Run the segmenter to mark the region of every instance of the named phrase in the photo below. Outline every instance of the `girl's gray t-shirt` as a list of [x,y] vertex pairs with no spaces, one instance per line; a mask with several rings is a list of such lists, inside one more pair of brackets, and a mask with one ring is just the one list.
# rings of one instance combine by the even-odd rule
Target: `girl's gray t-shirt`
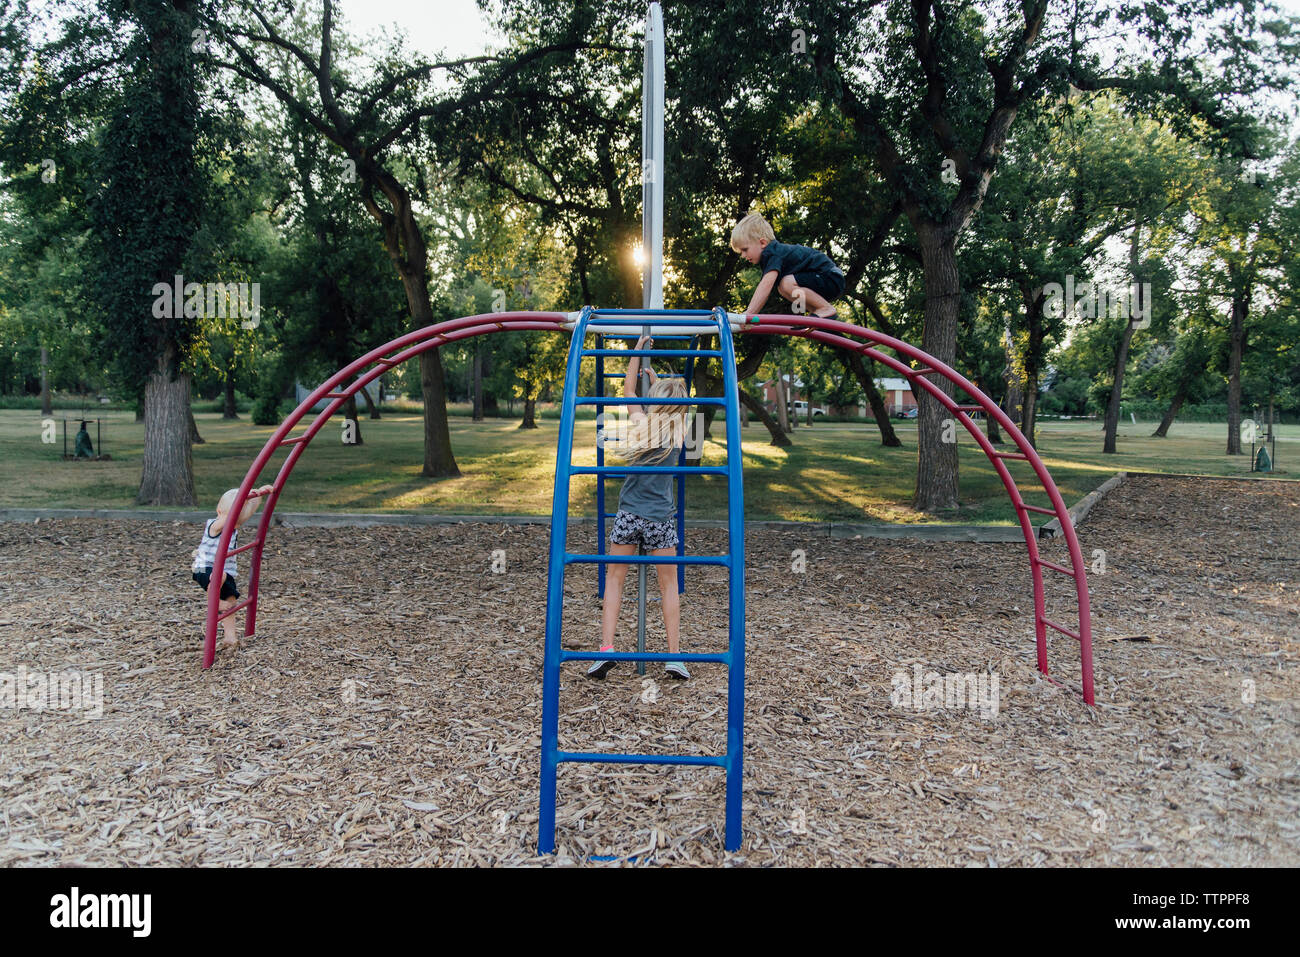
[[[675,474],[634,474],[625,477],[619,496],[619,508],[653,522],[665,522],[674,517],[676,511],[675,502]],[[675,456],[669,461],[675,465]]]

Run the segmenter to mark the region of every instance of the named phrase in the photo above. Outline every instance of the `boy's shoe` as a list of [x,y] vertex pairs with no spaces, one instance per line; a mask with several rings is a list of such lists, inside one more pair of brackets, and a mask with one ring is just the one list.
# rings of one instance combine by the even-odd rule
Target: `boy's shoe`
[[681,680],[688,680],[691,676],[684,662],[676,661],[666,663],[665,672],[668,676]]
[[587,676],[594,679],[603,680],[608,672],[618,663],[611,660],[600,660],[593,663],[587,672]]

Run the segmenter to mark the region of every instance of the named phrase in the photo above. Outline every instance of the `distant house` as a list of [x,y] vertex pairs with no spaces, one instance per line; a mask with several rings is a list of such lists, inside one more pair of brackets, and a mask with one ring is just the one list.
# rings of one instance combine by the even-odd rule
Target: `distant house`
[[[892,415],[916,407],[916,401],[908,381],[902,378],[878,378],[873,381],[882,393],[887,411]],[[855,405],[837,406],[822,402],[813,403],[815,408],[826,408],[829,415],[858,416],[868,416],[868,406],[864,398]],[[756,383],[765,406],[774,413],[777,406],[776,379]],[[781,378],[786,381],[791,402],[804,400],[802,381],[795,375],[792,387],[788,386],[791,378],[787,375]]]
[[887,411],[894,415],[916,407],[917,403],[909,382],[903,378],[876,378],[874,382],[883,395]]

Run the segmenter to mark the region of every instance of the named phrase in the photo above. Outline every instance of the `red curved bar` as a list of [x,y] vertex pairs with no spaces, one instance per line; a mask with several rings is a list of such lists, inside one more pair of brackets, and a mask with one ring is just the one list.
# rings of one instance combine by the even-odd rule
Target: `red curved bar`
[[[991,462],[1016,507],[1030,560],[1035,608],[1035,627],[1038,669],[1045,677],[1059,685],[1049,674],[1046,651],[1046,628],[1051,627],[1075,638],[1080,643],[1082,697],[1089,706],[1095,704],[1089,592],[1080,546],[1067,508],[1039,455],[1010,418],[972,383],[950,367],[917,348],[869,328],[815,316],[765,315],[748,317],[741,331],[792,335],[859,351],[920,385],[966,427]],[[1052,512],[1060,522],[1070,556],[1078,603],[1079,629],[1076,635],[1046,617],[1042,567],[1060,568],[1041,559],[1036,535],[1021,495],[1005,463],[984,434],[955,401],[924,376],[937,371],[964,391],[1012,437],[1024,459],[1029,462],[1053,505]],[[921,369],[914,369],[877,349],[834,333],[865,339],[923,363]]]
[[[1038,669],[1052,682],[1047,666],[1046,633],[1048,626],[1077,639],[1080,645],[1083,700],[1094,705],[1090,609],[1084,562],[1068,510],[1036,451],[1006,414],[964,376],[918,348],[868,328],[812,315],[760,315],[745,317],[739,332],[791,335],[857,351],[917,383],[967,428],[993,465],[1015,505],[1029,555],[1033,585]],[[514,312],[481,315],[445,321],[402,336],[356,360],[316,388],[278,427],[248,470],[232,507],[237,512],[248,498],[261,494],[269,496],[254,541],[238,550],[252,549],[248,597],[225,615],[248,607],[245,635],[254,634],[262,553],[278,496],[303,451],[331,416],[356,392],[392,367],[446,343],[502,330],[566,331],[563,326],[570,315],[553,312]],[[1041,558],[1029,510],[1045,511],[1026,504],[1003,459],[967,414],[968,410],[925,377],[934,372],[942,375],[965,392],[1012,437],[1020,452],[1015,456],[1028,461],[1048,495],[1067,542],[1072,567],[1071,571]],[[1078,601],[1079,631],[1075,633],[1046,618],[1042,566],[1074,576]],[[209,593],[205,630],[203,668],[211,667],[215,654],[215,643],[219,597],[215,591]],[[252,492],[254,483],[277,449],[287,444],[293,447],[278,471],[270,493]],[[330,401],[303,434],[290,438],[289,433],[321,398]],[[224,566],[233,525],[228,523],[221,534],[213,567]],[[918,370],[875,347],[885,347],[922,364]],[[339,391],[334,390],[355,374],[357,378]]]
[[[203,668],[209,668],[215,657],[216,628],[221,618],[247,606],[245,636],[254,634],[260,577],[261,557],[273,512],[283,486],[302,452],[331,416],[355,393],[390,368],[431,349],[452,341],[501,330],[534,330],[564,332],[562,324],[569,316],[556,312],[512,312],[479,315],[441,322],[407,334],[373,350],[336,373],[314,390],[277,428],[250,467],[239,489],[231,510],[236,515],[249,497],[258,476],[281,445],[292,443],[293,447],[274,480],[254,539],[250,566],[248,598],[223,616],[218,610],[219,596],[215,590],[209,593],[204,635]],[[332,395],[330,402],[315,418],[305,433],[292,439],[288,435],[317,402]],[[224,567],[234,523],[227,523],[219,539],[213,567]],[[372,366],[369,371],[335,394],[335,388],[352,376]],[[387,355],[395,350],[404,350],[392,357]]]

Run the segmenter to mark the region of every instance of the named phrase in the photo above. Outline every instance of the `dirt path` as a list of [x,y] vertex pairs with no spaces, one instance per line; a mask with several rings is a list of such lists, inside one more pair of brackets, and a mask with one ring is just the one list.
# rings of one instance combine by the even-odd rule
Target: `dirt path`
[[[1296,665],[1300,645],[1300,483],[1134,478],[1098,505],[1080,532],[1086,557],[1105,573],[1092,575],[1098,709],[1041,678],[1034,668],[1031,604],[1023,546],[808,539],[787,532],[749,532],[745,844],[735,856],[722,852],[723,776],[716,769],[562,766],[557,859],[654,851],[659,863],[982,865],[1295,865],[1300,862]],[[0,709],[0,865],[534,863],[547,530],[483,525],[353,529],[276,529],[268,545],[259,637],[203,674],[197,652],[202,599],[187,570],[198,527],[85,520],[0,525],[0,673],[87,671],[103,677],[102,718],[61,711]],[[683,685],[624,667],[599,684],[567,665],[561,702],[563,748],[713,753],[726,729],[724,672],[704,665]],[[997,677],[997,709],[914,710],[899,700],[895,684],[931,673]],[[686,650],[722,650],[727,601],[720,568],[691,575],[682,610]],[[564,629],[569,647],[594,647],[599,611],[591,568],[570,577]],[[1077,688],[1077,645],[1063,635],[1049,644],[1053,674]],[[726,535],[710,530],[691,539],[691,550],[720,552]],[[1068,590],[1056,581],[1051,605],[1072,625]],[[625,648],[636,618],[629,586],[620,633]],[[651,649],[658,647],[662,624],[650,606]],[[504,549],[505,572],[492,573],[493,549]],[[1055,542],[1044,557],[1062,563],[1065,546]],[[790,570],[802,549],[806,571]]]

